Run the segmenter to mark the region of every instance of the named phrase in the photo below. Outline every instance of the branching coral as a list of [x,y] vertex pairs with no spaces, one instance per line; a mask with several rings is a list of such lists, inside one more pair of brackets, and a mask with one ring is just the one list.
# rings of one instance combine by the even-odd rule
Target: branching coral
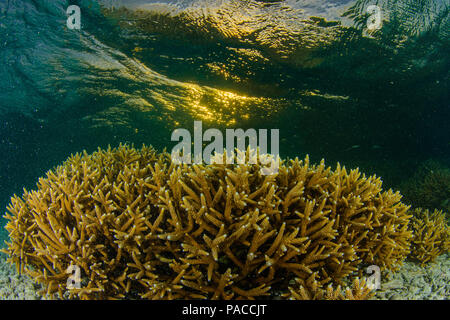
[[313,274],[306,282],[296,279],[296,287],[289,287],[290,293],[283,295],[287,298],[293,300],[367,300],[374,296],[374,292],[367,283],[365,279],[354,278],[353,281],[352,286],[341,290],[341,286],[334,287],[330,284],[325,289],[319,286]]
[[[36,191],[24,191],[22,198],[12,197],[7,216],[10,239],[6,251],[17,267],[45,285],[48,294],[58,293],[85,299],[127,298],[164,299],[240,299],[253,299],[280,293],[289,294],[292,280],[305,287],[310,283],[319,288],[339,283],[344,277],[355,274],[360,263],[376,264],[382,269],[393,269],[399,266],[409,252],[411,232],[407,229],[410,217],[399,193],[382,191],[381,180],[375,177],[366,177],[356,170],[349,171],[339,166],[333,171],[323,164],[310,165],[307,157],[303,162],[297,159],[282,162],[277,175],[261,176],[259,164],[213,165],[174,165],[168,153],[157,153],[153,148],[143,147],[140,151],[124,145],[115,149],[101,150],[91,155],[77,154],[39,180]],[[81,269],[81,288],[68,288],[66,269],[75,265]]]
[[413,232],[413,237],[411,247],[411,257],[412,257],[420,261],[422,265],[433,261],[440,255],[450,250],[450,226],[447,224],[445,215],[442,211],[436,210],[430,212],[427,208],[426,210],[418,208],[414,210],[412,219],[411,220],[411,228]]
[[[403,193],[406,201],[410,203],[415,207],[419,207],[430,210],[439,209],[450,213],[450,169],[436,161],[428,160],[422,164],[412,178],[406,181],[401,187]],[[450,219],[449,215],[446,219]]]

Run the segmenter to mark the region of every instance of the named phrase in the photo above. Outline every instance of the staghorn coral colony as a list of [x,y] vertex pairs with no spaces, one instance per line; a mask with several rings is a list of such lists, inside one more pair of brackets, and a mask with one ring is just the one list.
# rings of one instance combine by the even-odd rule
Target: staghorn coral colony
[[433,262],[438,256],[450,250],[450,227],[447,225],[445,213],[437,209],[431,212],[427,209],[418,208],[413,211],[413,217],[410,224],[413,231],[413,236],[411,248],[411,256],[417,260],[423,265],[429,262]]
[[[410,252],[410,243],[413,235],[409,227],[410,215],[398,192],[382,191],[382,181],[374,176],[366,177],[357,170],[347,170],[339,165],[333,170],[323,163],[312,165],[308,159],[282,161],[277,175],[268,176],[260,175],[260,164],[218,165],[174,165],[167,152],[159,153],[149,146],[139,150],[123,145],[117,148],[75,155],[40,179],[35,191],[25,191],[22,197],[13,196],[6,215],[10,240],[5,251],[21,273],[25,272],[46,287],[45,294],[84,299],[128,298],[161,299],[251,299],[277,296],[290,299],[365,299],[371,296],[367,283],[357,277],[363,265],[374,264],[383,269],[396,270]],[[81,271],[81,284],[79,288],[68,287],[68,267],[77,265]],[[353,288],[341,289],[345,279],[353,281]]]
[[[432,210],[437,209],[442,210],[447,213],[450,212],[450,169],[439,162],[432,160],[427,160],[419,166],[419,168],[415,174],[409,179],[403,183],[400,187],[404,196],[406,201],[416,207]],[[447,220],[450,220],[450,215],[447,215]]]

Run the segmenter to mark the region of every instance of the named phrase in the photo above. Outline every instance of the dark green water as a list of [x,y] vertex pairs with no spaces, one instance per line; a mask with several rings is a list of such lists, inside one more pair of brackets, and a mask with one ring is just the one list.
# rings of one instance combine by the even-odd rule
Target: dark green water
[[[450,106],[449,102],[450,36],[449,0],[320,1],[162,1],[157,5],[151,1],[123,1],[114,8],[105,1],[0,0],[0,206],[4,209],[11,195],[34,187],[38,177],[73,153],[121,143],[150,144],[159,149],[173,147],[170,137],[174,128],[192,129],[194,120],[203,120],[204,127],[227,128],[280,128],[280,151],[283,156],[310,156],[315,162],[323,158],[333,167],[337,161],[349,167],[359,167],[365,172],[382,176],[386,187],[396,187],[412,175],[424,160],[434,159],[450,167]],[[377,3],[383,16],[381,29],[367,32],[367,6]],[[81,31],[66,28],[66,9],[71,3],[81,7]]]

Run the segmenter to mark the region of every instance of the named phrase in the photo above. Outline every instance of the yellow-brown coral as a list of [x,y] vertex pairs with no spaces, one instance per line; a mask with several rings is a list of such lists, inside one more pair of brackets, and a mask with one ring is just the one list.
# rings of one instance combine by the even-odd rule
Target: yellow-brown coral
[[354,278],[351,287],[347,287],[343,290],[341,289],[341,285],[334,287],[330,284],[325,289],[319,285],[313,274],[306,282],[296,279],[296,287],[289,287],[290,293],[283,295],[287,298],[293,300],[367,300],[374,296],[374,293],[368,284],[365,279]]
[[450,228],[446,221],[446,215],[442,211],[437,209],[432,212],[427,209],[426,210],[419,208],[414,210],[412,219],[411,220],[411,228],[413,232],[413,237],[411,247],[411,257],[420,261],[422,265],[433,261],[440,255],[450,250]]
[[[419,166],[419,168],[415,174],[409,179],[403,183],[400,187],[404,196],[404,200],[409,203],[414,207],[432,210],[437,209],[442,210],[448,214],[450,211],[450,169],[438,162],[433,160],[427,160]],[[447,216],[447,220],[450,221],[450,216]]]
[[[349,171],[339,166],[333,171],[322,163],[310,166],[308,159],[282,162],[277,175],[262,176],[259,164],[221,165],[174,165],[168,153],[158,153],[152,148],[144,147],[139,150],[124,145],[115,149],[101,150],[91,155],[77,154],[39,180],[37,190],[24,192],[23,198],[12,197],[7,216],[10,239],[6,251],[17,267],[45,285],[47,293],[87,299],[122,298],[171,299],[183,298],[232,299],[250,299],[291,292],[290,284],[294,279],[302,285],[312,282],[318,287],[340,282],[343,277],[354,276],[361,261],[390,269],[398,267],[409,252],[408,207],[400,202],[401,194],[382,190],[380,178],[363,176],[356,170]],[[71,264],[81,268],[81,288],[68,288],[66,271]]]

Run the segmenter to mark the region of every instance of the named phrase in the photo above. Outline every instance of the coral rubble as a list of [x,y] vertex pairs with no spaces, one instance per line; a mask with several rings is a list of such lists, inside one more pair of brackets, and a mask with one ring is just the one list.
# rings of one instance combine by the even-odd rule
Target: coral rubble
[[[398,192],[383,191],[381,179],[373,176],[367,178],[357,170],[347,170],[339,165],[334,171],[323,163],[312,165],[308,159],[283,161],[277,175],[261,176],[259,164],[218,165],[174,165],[166,152],[158,153],[149,146],[138,150],[128,146],[121,146],[115,149],[101,150],[92,154],[76,154],[39,180],[36,191],[24,191],[23,197],[13,196],[6,215],[10,240],[5,251],[20,272],[26,272],[47,289],[45,293],[84,299],[129,298],[160,299],[252,299],[279,294],[293,298],[302,298],[302,288],[310,292],[336,285],[339,289],[326,289],[320,297],[339,298],[369,297],[364,282],[354,282],[354,291],[341,293],[339,285],[346,276],[355,277],[361,264],[376,264],[383,270],[398,268],[409,252],[410,238],[408,206],[404,205]],[[67,270],[80,267],[81,283],[79,287],[69,287]]]

